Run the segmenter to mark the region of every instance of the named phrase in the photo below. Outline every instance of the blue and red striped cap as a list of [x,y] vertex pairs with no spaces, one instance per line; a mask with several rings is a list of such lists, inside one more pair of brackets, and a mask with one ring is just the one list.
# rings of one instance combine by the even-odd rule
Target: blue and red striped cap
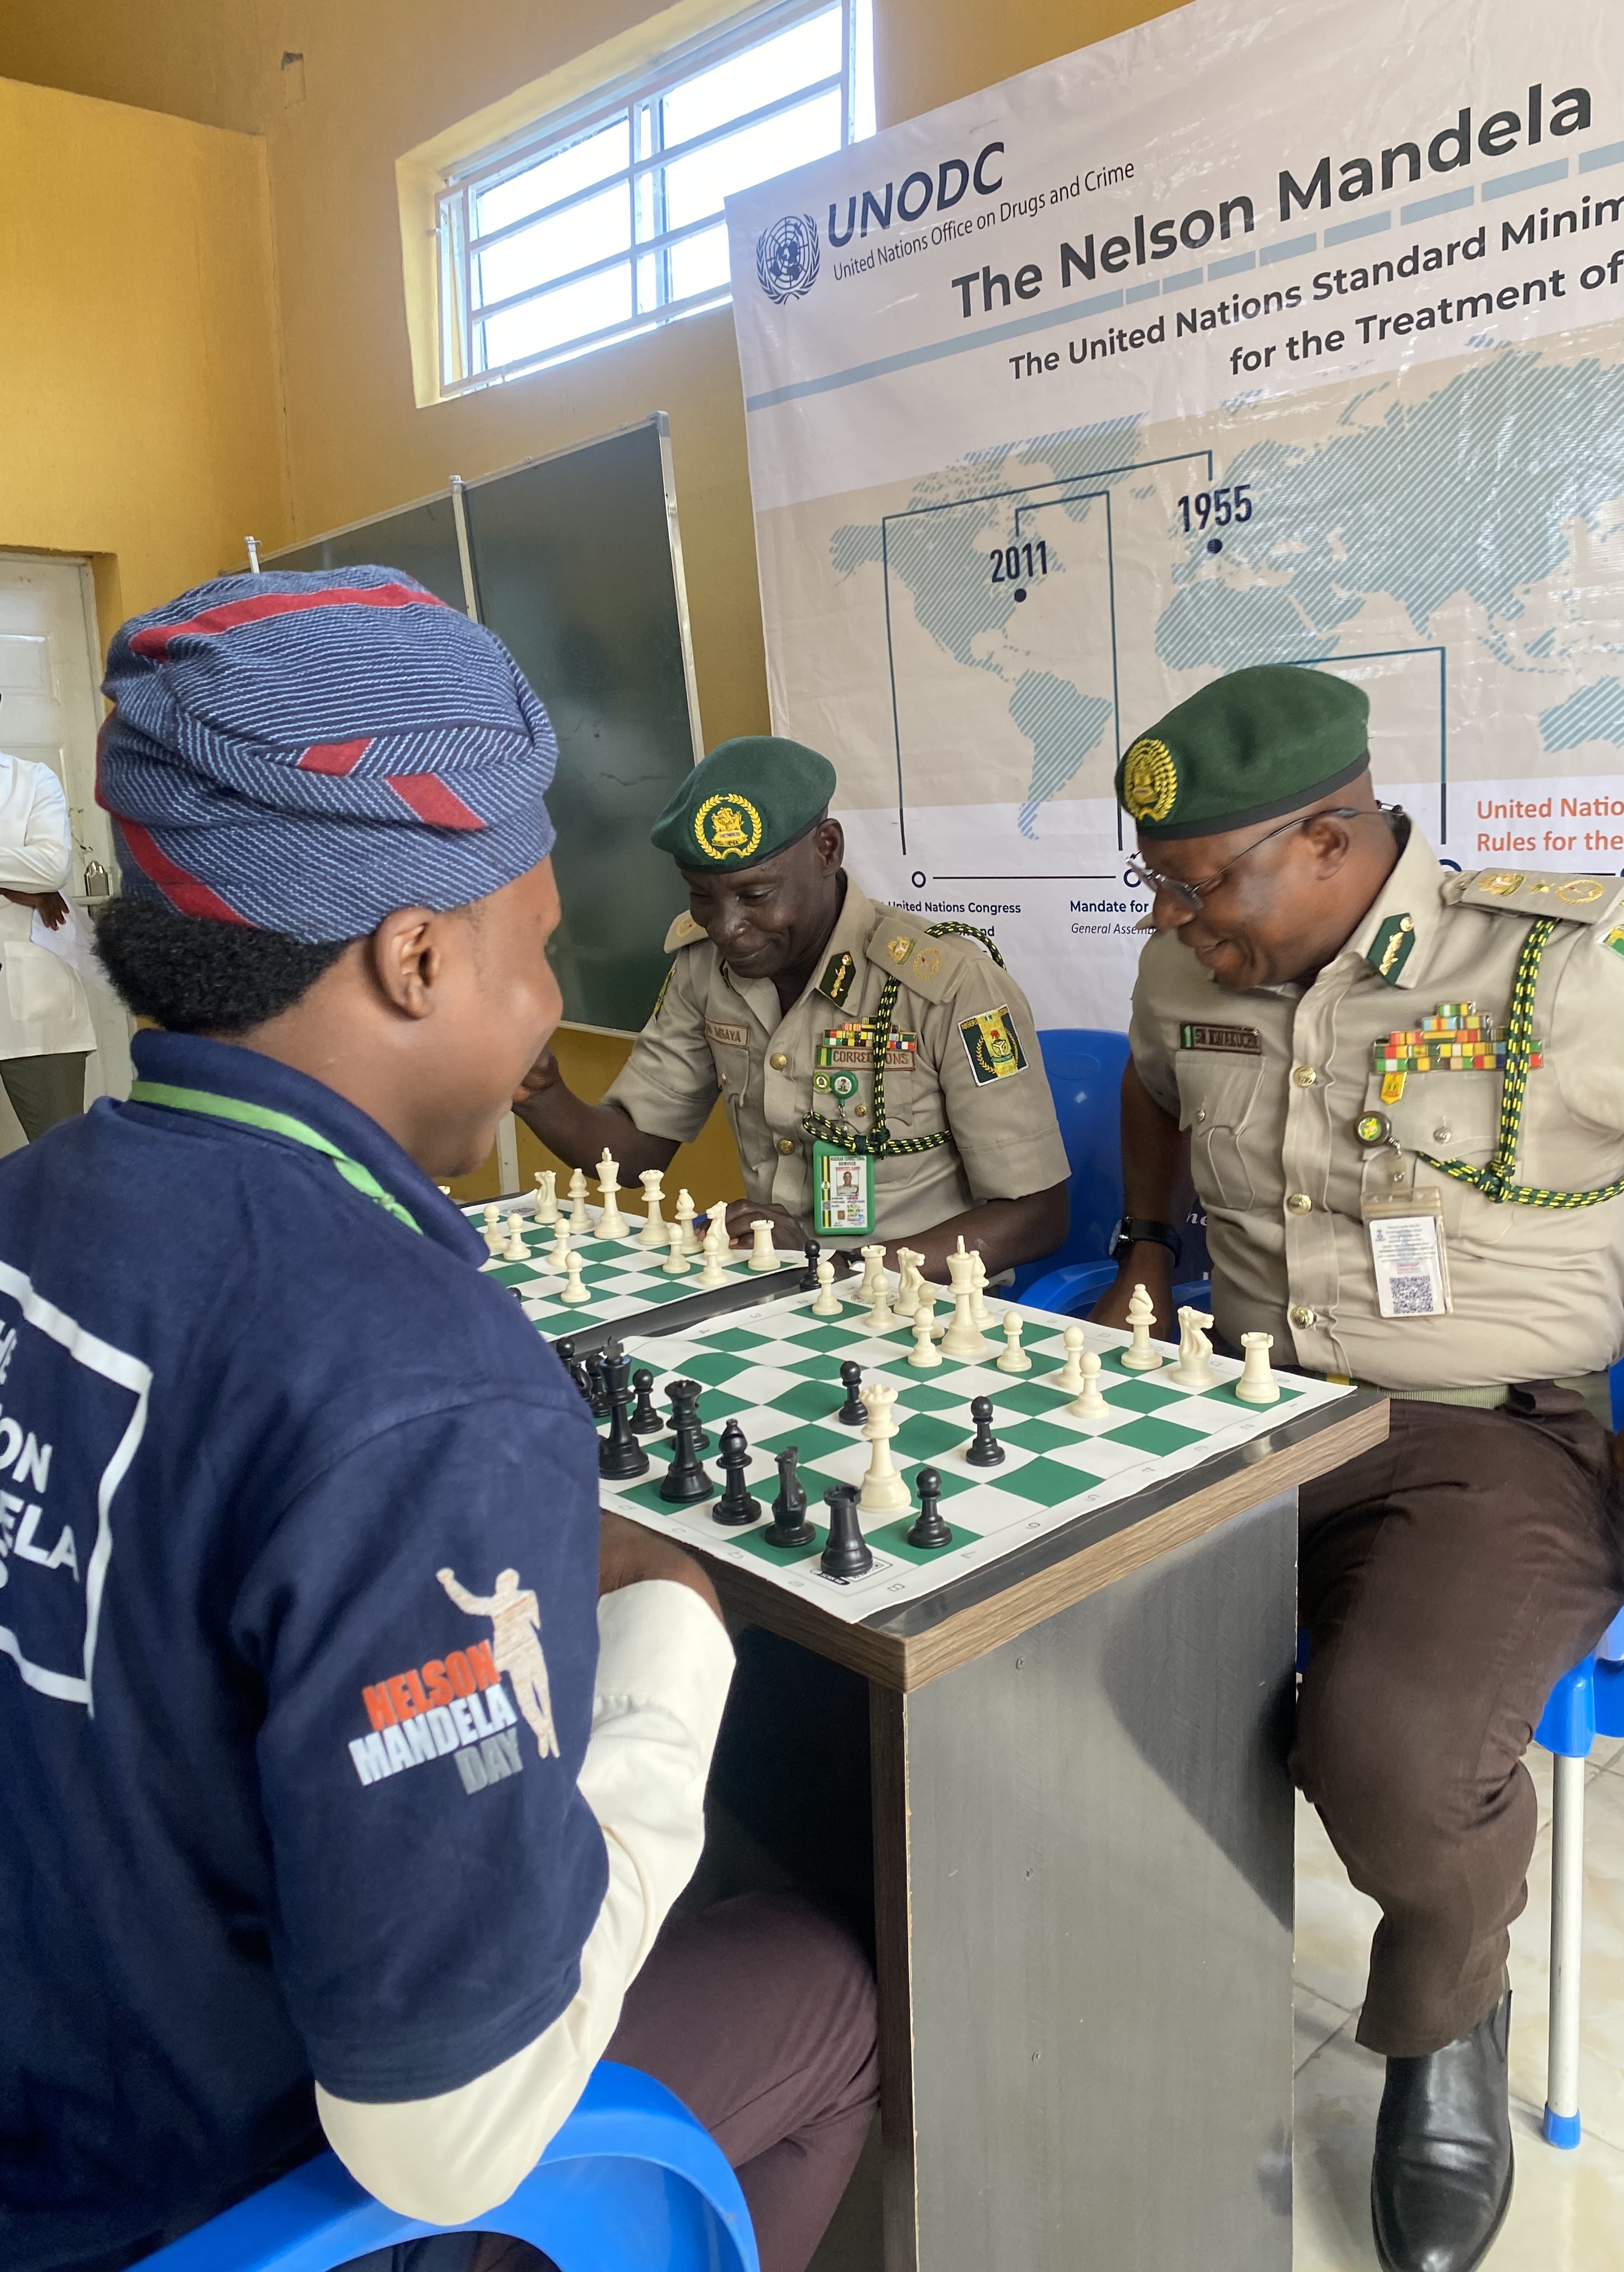
[[99,739],[98,800],[112,816],[125,892],[160,898],[181,912],[326,943],[362,936],[401,906],[445,910],[486,896],[545,857],[555,835],[543,798],[557,766],[557,743],[544,708],[498,639],[397,571],[364,565],[318,573],[273,572],[218,579],[124,624],[113,641],[103,690],[114,705]]

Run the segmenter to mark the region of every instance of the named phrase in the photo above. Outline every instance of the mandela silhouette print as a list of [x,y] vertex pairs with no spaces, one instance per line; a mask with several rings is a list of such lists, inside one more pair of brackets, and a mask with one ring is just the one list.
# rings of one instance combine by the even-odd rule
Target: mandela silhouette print
[[819,269],[819,248],[817,225],[810,215],[788,215],[773,224],[758,240],[755,263],[761,289],[775,304],[780,306],[809,292]]

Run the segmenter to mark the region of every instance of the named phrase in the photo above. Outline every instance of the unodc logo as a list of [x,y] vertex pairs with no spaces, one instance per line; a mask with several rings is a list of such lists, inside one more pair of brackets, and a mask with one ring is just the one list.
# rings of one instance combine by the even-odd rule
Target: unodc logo
[[819,273],[819,250],[817,225],[810,215],[790,215],[780,220],[763,234],[757,243],[756,264],[759,281],[764,293],[777,306],[809,292]]

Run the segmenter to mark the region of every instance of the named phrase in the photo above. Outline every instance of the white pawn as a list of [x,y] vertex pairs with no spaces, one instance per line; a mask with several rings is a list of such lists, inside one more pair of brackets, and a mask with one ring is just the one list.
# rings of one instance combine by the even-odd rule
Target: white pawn
[[1179,1307],[1178,1315],[1180,1329],[1179,1354],[1169,1377],[1191,1388],[1205,1388],[1212,1385],[1211,1348],[1205,1331],[1213,1324],[1212,1317],[1187,1305]]
[[510,1213],[506,1219],[506,1238],[505,1246],[501,1250],[502,1259],[508,1262],[523,1262],[528,1259],[528,1250],[524,1238],[521,1220],[517,1213]]
[[872,1446],[870,1465],[861,1486],[858,1506],[863,1513],[896,1512],[911,1507],[909,1488],[895,1469],[889,1446],[898,1429],[890,1414],[898,1392],[887,1383],[880,1381],[866,1385],[863,1392],[869,1416],[860,1432]]
[[1074,1325],[1065,1327],[1063,1341],[1066,1355],[1062,1371],[1054,1386],[1060,1391],[1075,1395],[1083,1388],[1083,1374],[1081,1362],[1086,1345],[1086,1338],[1081,1327]]
[[977,1327],[984,1333],[991,1329],[993,1322],[984,1299],[984,1292],[987,1282],[987,1274],[984,1258],[978,1252],[975,1256],[975,1268],[973,1278],[971,1315]]
[[504,1236],[501,1221],[501,1211],[498,1204],[491,1202],[483,1207],[483,1234],[488,1250],[493,1255],[498,1252],[503,1242]]
[[1120,1362],[1126,1369],[1135,1371],[1145,1371],[1158,1369],[1164,1362],[1161,1354],[1150,1345],[1150,1327],[1155,1319],[1155,1306],[1144,1286],[1135,1285],[1126,1313],[1132,1334],[1130,1346],[1121,1356]]
[[555,1170],[535,1170],[536,1196],[535,1219],[538,1225],[550,1228],[558,1221],[556,1196],[557,1173]]
[[625,1236],[626,1222],[618,1207],[618,1164],[605,1149],[598,1163],[598,1181],[601,1200],[601,1211],[596,1229],[600,1237],[615,1237]]
[[1003,1327],[1006,1347],[996,1361],[997,1368],[1009,1373],[1022,1373],[1031,1370],[1031,1361],[1021,1346],[1024,1323],[1020,1313],[1013,1308],[1006,1312]]
[[696,1209],[691,1192],[685,1187],[679,1190],[674,1213],[683,1236],[683,1253],[690,1255],[700,1252],[700,1243],[692,1228]]
[[899,1317],[911,1319],[917,1308],[922,1280],[921,1265],[924,1258],[919,1252],[900,1246],[896,1250],[896,1258],[899,1267],[899,1284],[893,1305]]
[[910,1367],[922,1370],[939,1367],[942,1358],[935,1344],[934,1299],[929,1286],[922,1287],[913,1319],[913,1347],[906,1359]]
[[682,1227],[678,1222],[673,1222],[666,1227],[668,1251],[666,1259],[662,1267],[664,1274],[675,1275],[686,1274],[691,1266],[683,1248]]
[[560,1214],[554,1226],[554,1238],[548,1257],[556,1267],[562,1267],[572,1251],[571,1229],[568,1218]]
[[1279,1399],[1280,1390],[1273,1377],[1269,1354],[1272,1345],[1272,1335],[1263,1332],[1248,1332],[1240,1336],[1244,1359],[1242,1373],[1236,1384],[1235,1394],[1239,1401],[1256,1405],[1272,1404]]
[[645,1194],[646,1212],[645,1226],[639,1235],[640,1244],[646,1247],[664,1247],[668,1243],[666,1230],[662,1215],[662,1202],[663,1192],[662,1171],[651,1170],[640,1172],[639,1180]]
[[887,1286],[884,1265],[886,1249],[883,1244],[866,1245],[860,1250],[864,1266],[862,1280],[857,1291],[857,1298],[872,1304],[875,1302],[881,1288]]
[[774,1246],[773,1226],[769,1219],[759,1218],[752,1221],[752,1247],[747,1267],[754,1272],[775,1271],[781,1267]]
[[899,1321],[890,1304],[888,1282],[882,1269],[879,1275],[878,1288],[871,1307],[860,1322],[866,1332],[873,1335],[883,1335],[894,1330]]
[[585,1226],[587,1179],[583,1170],[577,1167],[572,1172],[568,1187],[568,1193],[573,1223],[578,1229]]
[[837,1317],[842,1314],[842,1304],[834,1292],[834,1267],[832,1261],[827,1259],[819,1261],[817,1269],[818,1292],[811,1306],[811,1315],[825,1319]]
[[573,1304],[584,1303],[590,1299],[590,1293],[582,1280],[582,1258],[572,1248],[565,1256],[565,1282],[558,1297],[562,1303]]
[[1068,1412],[1079,1418],[1092,1419],[1108,1417],[1110,1410],[1099,1388],[1101,1358],[1094,1350],[1084,1350],[1081,1359],[1081,1388],[1080,1394],[1067,1408]]

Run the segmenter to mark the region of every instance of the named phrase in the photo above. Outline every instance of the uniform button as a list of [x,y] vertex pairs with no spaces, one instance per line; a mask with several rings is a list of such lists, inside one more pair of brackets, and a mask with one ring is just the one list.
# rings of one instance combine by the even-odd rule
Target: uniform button
[[1303,1214],[1312,1210],[1313,1203],[1310,1195],[1301,1192],[1293,1192],[1287,1197],[1286,1205],[1289,1210],[1296,1214]]
[[1290,1321],[1294,1327],[1304,1328],[1312,1327],[1315,1321],[1315,1312],[1311,1308],[1298,1304],[1291,1308],[1289,1313]]
[[794,1140],[787,1137],[777,1139],[777,1149],[780,1155],[788,1156],[795,1152],[796,1147]]
[[1452,1141],[1452,1130],[1445,1125],[1434,1129],[1433,1135],[1434,1141],[1441,1144]]
[[1203,1106],[1197,1109],[1195,1118],[1198,1123],[1204,1122],[1208,1117],[1208,1109]]
[[781,1052],[775,1052],[769,1059],[769,1065],[775,1072],[781,1072],[786,1070],[789,1062],[787,1054]]
[[868,1109],[865,1103],[858,1102],[852,1107],[854,1117],[860,1119],[867,1117]]
[[1294,1068],[1291,1078],[1297,1087],[1307,1088],[1316,1084],[1317,1079],[1316,1070],[1311,1066],[1299,1065]]

